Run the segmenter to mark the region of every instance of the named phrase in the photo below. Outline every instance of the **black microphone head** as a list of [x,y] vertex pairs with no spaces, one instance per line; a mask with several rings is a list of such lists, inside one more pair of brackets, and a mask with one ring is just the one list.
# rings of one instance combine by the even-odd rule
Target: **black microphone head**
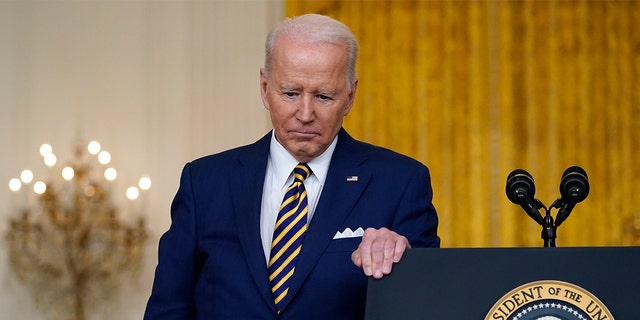
[[517,199],[517,194],[524,192],[529,199],[534,199],[535,191],[535,184],[532,176],[526,171],[522,169],[516,169],[509,174],[507,178],[506,185],[506,194],[510,201],[516,204],[520,204]]
[[589,193],[590,189],[587,174],[584,169],[578,166],[572,166],[565,170],[562,176],[560,186],[560,191],[562,199],[571,199],[577,203],[582,201],[586,198]]

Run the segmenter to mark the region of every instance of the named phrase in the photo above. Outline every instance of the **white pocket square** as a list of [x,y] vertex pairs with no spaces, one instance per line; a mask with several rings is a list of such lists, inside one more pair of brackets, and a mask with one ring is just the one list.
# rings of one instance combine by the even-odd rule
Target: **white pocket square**
[[333,238],[334,239],[340,239],[349,238],[362,237],[364,233],[364,230],[360,227],[353,231],[349,228],[346,228],[343,232],[337,231]]

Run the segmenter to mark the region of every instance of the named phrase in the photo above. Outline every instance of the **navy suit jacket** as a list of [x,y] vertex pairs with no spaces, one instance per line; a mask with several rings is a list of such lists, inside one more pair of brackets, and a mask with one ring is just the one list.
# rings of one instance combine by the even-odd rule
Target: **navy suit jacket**
[[[152,292],[147,305],[144,319],[317,319],[364,319],[367,278],[350,260],[362,238],[333,239],[336,232],[349,228],[385,227],[407,237],[412,247],[439,247],[440,240],[436,233],[438,220],[432,201],[432,191],[428,169],[417,161],[389,150],[354,140],[341,129],[323,189],[301,251],[283,311],[277,315],[270,288],[265,258],[260,236],[260,217],[262,192],[270,144],[271,132],[255,143],[193,161],[184,167],[179,188],[171,207],[172,225],[160,239],[158,261]],[[357,181],[348,181],[347,177],[358,176]]]

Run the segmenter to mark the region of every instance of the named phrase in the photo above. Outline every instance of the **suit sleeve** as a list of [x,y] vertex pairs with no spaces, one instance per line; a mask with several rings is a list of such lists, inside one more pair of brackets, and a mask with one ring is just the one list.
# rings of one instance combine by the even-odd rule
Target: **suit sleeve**
[[435,207],[432,202],[433,198],[433,193],[429,171],[426,166],[420,164],[412,175],[407,184],[394,219],[393,231],[404,236],[408,239],[413,248],[440,247],[440,239],[437,234],[438,218]]
[[195,319],[194,289],[200,266],[197,251],[194,198],[191,183],[190,163],[183,168],[180,182],[180,186],[171,206],[171,225],[169,229],[160,239],[158,253],[158,260],[151,295],[148,301],[144,317],[145,320],[162,319]]

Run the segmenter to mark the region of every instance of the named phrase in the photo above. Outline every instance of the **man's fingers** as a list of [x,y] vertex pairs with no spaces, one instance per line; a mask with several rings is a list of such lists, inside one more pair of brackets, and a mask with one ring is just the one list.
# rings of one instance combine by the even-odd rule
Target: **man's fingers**
[[352,261],[357,267],[361,268],[362,266],[362,261],[360,252],[359,248],[353,252],[351,257]]
[[372,243],[371,247],[371,251],[372,275],[376,278],[381,278],[383,274],[384,265],[386,257],[388,254],[387,241],[382,237],[377,237]]
[[395,250],[393,256],[393,262],[396,263],[400,261],[406,249],[411,247],[406,238],[404,238],[400,240],[402,241],[397,241],[395,244]]
[[375,239],[375,229],[369,228],[365,232],[363,236],[362,241],[358,249],[360,252],[361,266],[367,276],[372,276],[374,271],[373,268],[373,252],[375,249],[373,248]]
[[393,268],[393,264],[400,261],[406,248],[410,247],[408,241],[405,237],[398,234],[385,228],[377,229],[367,228],[362,238],[360,245],[352,254],[352,260],[355,265],[363,269],[364,273],[368,276],[372,276],[377,279],[381,278],[385,275],[389,274]]
[[384,245],[384,256],[382,260],[381,272],[380,276],[389,274],[391,272],[392,266],[394,262],[395,256],[395,252],[397,245],[397,240],[393,239],[386,239]]

